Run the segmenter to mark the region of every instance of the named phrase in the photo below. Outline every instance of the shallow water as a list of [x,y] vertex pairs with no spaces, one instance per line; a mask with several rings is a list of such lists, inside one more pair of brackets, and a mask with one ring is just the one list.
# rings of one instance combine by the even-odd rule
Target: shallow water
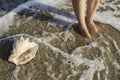
[[[67,25],[63,23],[57,24],[57,21],[62,19],[66,21],[66,18],[58,16],[59,15],[52,16],[55,14],[51,13],[47,12],[48,11],[39,10],[39,8],[32,7],[25,10],[24,10],[14,17],[14,22],[10,27],[8,31],[1,34],[1,37],[6,37],[0,39],[0,46],[2,50],[0,50],[0,72],[0,76],[1,80],[119,80],[120,78],[120,32],[109,25],[97,22],[96,23],[102,30],[103,31],[101,35],[100,36],[96,35],[92,30],[91,33],[95,38],[97,43],[93,43],[89,45],[85,45],[84,40],[84,35],[79,35],[80,32],[76,25],[72,25],[71,27],[67,27],[68,23]],[[31,61],[24,65],[19,66],[15,66],[15,65],[7,61],[7,58],[10,54],[11,49],[12,51],[12,46],[13,42],[17,40],[19,36],[24,36],[31,37],[31,40],[33,40],[39,44],[39,49],[37,53],[35,58]],[[69,8],[68,10],[63,10],[62,8],[63,13],[65,11],[69,12]],[[72,11],[71,7],[67,7],[70,8],[70,12]],[[66,12],[62,14],[64,15],[65,14],[66,16]],[[60,18],[61,19],[57,19],[55,18]],[[70,23],[69,26],[71,25]]]

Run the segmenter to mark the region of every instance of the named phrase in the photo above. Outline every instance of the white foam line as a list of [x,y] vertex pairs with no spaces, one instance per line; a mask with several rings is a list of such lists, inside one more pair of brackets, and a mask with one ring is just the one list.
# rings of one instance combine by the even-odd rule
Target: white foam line
[[115,40],[113,39],[109,36],[107,36],[112,42],[114,46],[120,55],[120,50]]
[[13,24],[14,18],[15,15],[20,12],[24,9],[25,9],[27,5],[28,7],[31,3],[32,6],[32,3],[31,2],[27,2],[23,4],[22,4],[8,13],[5,15],[1,17],[0,18],[0,33],[7,31],[9,28],[9,26]]
[[44,44],[54,51],[57,52],[61,53],[64,57],[69,58],[69,55],[63,51],[59,49],[54,47],[48,43],[44,43]]
[[[97,11],[96,15],[95,16],[95,20],[102,23],[109,24],[113,27],[120,31],[120,26],[119,28],[120,24],[120,17],[115,17],[114,15],[118,14],[119,16],[120,12],[119,10],[120,4],[115,5],[114,3],[115,3],[120,0],[116,0],[115,2],[115,0],[111,2],[105,2],[109,0],[101,0],[101,4],[100,2],[99,7],[106,8],[106,10],[108,6],[109,7],[108,10],[101,12],[102,11]],[[109,8],[113,9],[115,11],[110,10]]]
[[114,67],[118,70],[120,70],[120,66],[117,62],[113,62],[112,65],[114,65]]
[[97,76],[98,76],[98,80],[101,80],[100,71],[98,71]]
[[120,31],[120,25],[119,21],[120,23],[120,18],[112,17],[114,15],[111,15],[110,11],[106,11],[108,12],[101,12],[103,13],[97,12],[95,16],[95,21],[101,22],[102,23],[109,24],[113,27]]
[[101,59],[96,59],[94,60],[84,60],[84,64],[88,66],[89,68],[88,69],[83,71],[81,77],[80,75],[80,79],[78,80],[93,80],[93,78],[95,71],[100,71],[104,69],[105,69],[105,67],[103,63],[103,60]]
[[12,25],[14,20],[14,16],[18,14],[16,13],[18,13],[25,9],[26,8],[30,7],[31,6],[39,5],[41,1],[41,3],[43,3],[46,1],[40,0],[36,1],[38,0],[34,1],[29,1],[20,5],[12,10],[8,13],[5,15],[1,17],[0,18],[0,35],[3,31],[4,32],[8,30],[10,25]]
[[97,43],[95,42],[93,42],[88,45],[78,47],[74,50],[71,52],[74,53],[81,52],[83,50],[81,49],[87,48],[98,47]]
[[[46,10],[50,7],[46,7],[49,6],[55,6],[55,7],[59,5],[57,4],[59,1],[60,4],[64,3],[63,4],[66,2],[59,0],[55,1],[53,0],[47,1],[49,0],[32,0],[34,1],[29,1],[19,5],[19,6],[15,8],[5,15],[1,17],[0,18],[0,33],[4,32],[8,30],[10,25],[12,25],[14,20],[14,16],[21,12],[23,10],[32,6],[36,6],[37,8],[37,6],[42,8],[42,9]],[[58,18],[58,16],[61,21],[61,19],[65,21],[69,21],[70,23],[74,21],[63,16],[55,14],[54,18],[55,17]],[[67,24],[62,21],[62,22],[65,26]],[[39,4],[44,4],[42,5],[46,4],[46,6],[44,6],[43,6]],[[62,23],[58,21],[57,21],[57,23]],[[67,25],[69,25],[68,23]]]
[[13,72],[12,77],[11,79],[14,80],[21,80],[18,78],[18,74],[20,70],[20,66],[16,66]]
[[113,40],[113,43],[118,52],[120,53],[120,50],[115,40]]
[[78,47],[76,49],[72,51],[72,55],[74,53],[82,52],[80,51],[85,48],[90,48],[90,45],[84,45],[86,46]]

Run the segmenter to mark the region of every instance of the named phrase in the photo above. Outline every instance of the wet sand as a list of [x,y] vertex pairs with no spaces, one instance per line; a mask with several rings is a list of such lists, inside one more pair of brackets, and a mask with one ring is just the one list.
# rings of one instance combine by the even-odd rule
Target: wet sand
[[[78,29],[76,25],[74,25],[70,28],[68,28],[64,26],[56,25],[52,23],[45,21],[49,17],[44,17],[42,21],[39,19],[31,19],[28,21],[26,20],[30,17],[24,18],[21,16],[16,16],[16,19],[22,19],[21,23],[19,26],[13,25],[15,26],[11,26],[10,30],[2,35],[1,37],[5,37],[20,34],[27,34],[32,36],[36,38],[40,38],[44,41],[42,43],[36,41],[39,45],[39,49],[37,53],[35,58],[31,61],[24,65],[18,66],[17,67],[13,64],[9,62],[6,59],[8,58],[0,58],[0,76],[2,80],[40,80],[76,80],[80,79],[81,80],[83,78],[84,80],[88,79],[93,80],[100,80],[98,79],[105,80],[107,79],[114,80],[120,79],[119,75],[120,75],[119,69],[120,70],[119,66],[120,64],[120,53],[116,47],[120,48],[120,32],[113,28],[109,25],[96,22],[95,21],[96,25],[100,27],[102,31],[101,36],[97,36],[94,32],[90,30],[92,34],[95,38],[97,43],[97,47],[89,47],[85,45],[84,40],[84,36],[78,33],[80,33],[79,27]],[[5,50],[10,47],[3,46]],[[4,53],[3,52],[0,56],[4,56],[5,57]],[[6,44],[10,44],[9,46],[13,45],[9,43]],[[82,64],[81,60],[82,61],[84,62]],[[11,52],[6,52],[9,53]]]
[[[22,12],[15,16],[14,23],[7,32],[4,33],[0,35],[1,39],[0,40],[0,76],[1,80],[120,80],[120,32],[115,29],[110,25],[101,23],[99,22],[95,22],[97,26],[99,26],[100,27],[102,31],[100,36],[99,36],[91,30],[89,28],[89,30],[94,37],[96,41],[97,45],[86,45],[84,41],[84,35],[78,27],[77,24],[72,25],[69,29],[67,26],[63,26],[49,21],[52,20],[54,21],[54,16],[45,11],[39,10],[31,12],[31,11],[24,10]],[[34,59],[27,63],[23,65],[17,66],[7,61],[8,58],[11,53],[13,44],[15,40],[19,39],[20,35],[18,34],[22,34],[22,36],[31,37],[31,41],[32,40],[39,44],[39,49]],[[69,5],[69,9],[60,9],[66,13],[73,11],[73,10]],[[107,7],[107,9],[114,10],[108,7]],[[110,2],[114,1],[115,0],[110,0]],[[103,11],[105,10],[99,9],[97,9]],[[7,39],[6,40],[7,37],[11,37]]]

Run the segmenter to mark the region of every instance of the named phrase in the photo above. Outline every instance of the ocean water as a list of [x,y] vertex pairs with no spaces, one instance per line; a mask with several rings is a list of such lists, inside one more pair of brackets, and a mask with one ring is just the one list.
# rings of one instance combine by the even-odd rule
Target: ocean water
[[[71,28],[72,25],[77,22],[77,21],[72,8],[72,4],[67,0],[28,0],[24,0],[17,6],[13,7],[7,10],[4,10],[2,14],[1,12],[0,23],[0,34],[2,35],[10,29],[11,29],[10,26],[15,25],[19,27],[19,26],[24,29],[19,28],[12,31],[11,30],[11,34],[5,35],[9,37],[7,37],[0,39],[0,42],[7,40],[12,39],[16,40],[16,36],[20,36],[22,35],[30,37],[39,44],[40,48],[34,60],[27,64],[19,66],[13,66],[11,63],[4,61],[1,58],[0,62],[2,62],[0,65],[0,69],[1,79],[6,80],[119,80],[120,78],[120,58],[119,60],[120,54],[120,41],[119,43],[120,36],[120,32],[119,34],[120,29],[119,24],[120,26],[120,1],[118,0],[101,0],[99,6],[99,7],[95,15],[94,20],[101,23],[105,23],[104,25],[102,24],[99,25],[102,26],[103,30],[107,30],[105,34],[98,37],[97,39],[100,43],[93,43],[89,45],[82,46],[78,46],[84,42],[80,42],[78,36]],[[35,16],[39,17],[38,16],[38,15],[32,13],[39,11],[39,10],[43,10],[49,14],[53,18],[47,20],[48,22],[43,21],[39,21],[33,18]],[[34,26],[38,32],[39,36],[33,36],[25,34],[24,33],[28,33],[30,31],[26,31],[28,25],[31,30],[34,30]],[[18,18],[16,21],[16,16],[21,15],[18,13],[23,13],[23,14],[27,13],[28,10],[28,13],[33,15],[33,17],[24,18],[20,19]],[[1,0],[4,4],[2,7],[6,6],[7,4],[7,0]],[[38,24],[41,28],[37,28],[36,24]],[[22,30],[24,34],[18,34],[19,32],[22,33]],[[117,32],[116,30],[112,29],[114,28],[118,30]],[[68,28],[64,30],[64,27]],[[111,30],[113,30],[112,33],[111,35]],[[43,27],[47,27],[46,29]],[[110,27],[114,27],[112,28],[108,28]],[[10,35],[13,34],[14,32],[14,35]]]
[[[56,23],[59,23],[57,24],[62,23],[64,25],[70,26],[70,25],[75,23],[76,22],[76,18],[75,18],[73,10],[72,12],[71,10],[70,14],[66,14],[62,12],[59,10],[55,9],[55,8],[59,8],[62,9],[60,8],[66,9],[67,7],[67,9],[72,7],[70,2],[67,0],[62,1],[58,0],[54,0],[56,1],[52,0],[50,1],[46,0],[42,1],[44,0],[31,0],[29,1],[21,4],[5,14],[4,13],[2,17],[1,15],[0,21],[2,22],[0,22],[1,32],[5,30],[7,30],[7,29],[10,24],[11,26],[14,20],[14,15],[15,15],[20,12],[26,8],[33,7],[31,6],[35,7],[48,11],[50,11],[51,14],[54,15],[55,18],[59,18],[58,19],[58,20],[56,19]],[[120,4],[119,0],[101,0],[99,6],[97,13],[95,15],[95,21],[96,21],[112,25],[114,27],[120,31],[119,25],[120,25],[119,21],[120,21],[119,15],[120,13],[120,7],[119,2]],[[4,1],[2,2],[6,4],[6,2]],[[65,21],[69,21],[67,22],[63,22]],[[64,21],[60,21],[61,20],[62,20]],[[53,8],[54,7],[54,10]],[[3,27],[5,28],[2,28]]]

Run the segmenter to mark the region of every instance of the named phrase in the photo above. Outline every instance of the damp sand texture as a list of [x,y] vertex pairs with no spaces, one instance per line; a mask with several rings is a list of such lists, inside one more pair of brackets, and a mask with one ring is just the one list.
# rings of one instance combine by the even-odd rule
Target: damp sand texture
[[[84,40],[84,36],[80,35],[80,31],[76,25],[70,26],[72,27],[68,27],[65,25],[61,25],[56,23],[58,20],[55,19],[56,15],[54,16],[48,12],[43,10],[40,10],[36,8],[32,7],[30,7],[30,8],[26,10],[26,9],[21,12],[15,16],[14,21],[14,22],[10,27],[9,25],[9,30],[1,34],[1,37],[12,37],[19,36],[19,34],[26,35],[26,34],[30,36],[39,46],[39,48],[36,54],[35,58],[26,64],[20,66],[16,66],[13,64],[7,61],[8,56],[9,56],[12,49],[12,44],[14,40],[9,41],[11,42],[5,42],[1,44],[0,45],[0,75],[1,80],[119,80],[120,78],[120,32],[116,29],[112,27],[116,26],[117,25],[112,26],[108,25],[109,21],[106,25],[100,22],[95,22],[95,24],[101,28],[102,32],[100,36],[96,35],[93,31],[90,30],[92,35],[96,38],[97,45],[93,46],[89,45],[85,45]],[[72,11],[72,7],[66,7],[70,9],[64,10],[66,9],[61,9],[62,11],[66,13]],[[115,0],[111,0],[109,1],[113,1]]]
[[[28,22],[20,25],[19,27],[15,28],[11,28],[8,32],[4,33],[3,37],[4,36],[10,36],[18,34],[28,34],[32,36],[34,41],[34,38],[39,45],[39,49],[37,53],[35,58],[31,61],[24,65],[18,66],[16,66],[11,63],[0,58],[0,64],[1,62],[0,69],[0,73],[1,73],[0,77],[4,80],[31,80],[83,80],[100,80],[98,79],[105,80],[116,80],[120,78],[119,75],[120,75],[119,71],[120,67],[120,57],[119,59],[120,49],[120,40],[119,42],[120,36],[120,32],[113,28],[108,25],[100,23],[95,23],[105,32],[100,35],[102,36],[97,36],[96,39],[98,44],[94,48],[94,46],[85,45],[83,39],[84,37],[80,35],[74,30],[74,26],[70,27],[72,28],[67,28],[56,25],[56,26],[52,24],[47,23],[49,22],[39,21],[35,19],[33,19]],[[113,32],[111,34],[110,30],[111,31]],[[48,26],[45,28],[43,27]]]

